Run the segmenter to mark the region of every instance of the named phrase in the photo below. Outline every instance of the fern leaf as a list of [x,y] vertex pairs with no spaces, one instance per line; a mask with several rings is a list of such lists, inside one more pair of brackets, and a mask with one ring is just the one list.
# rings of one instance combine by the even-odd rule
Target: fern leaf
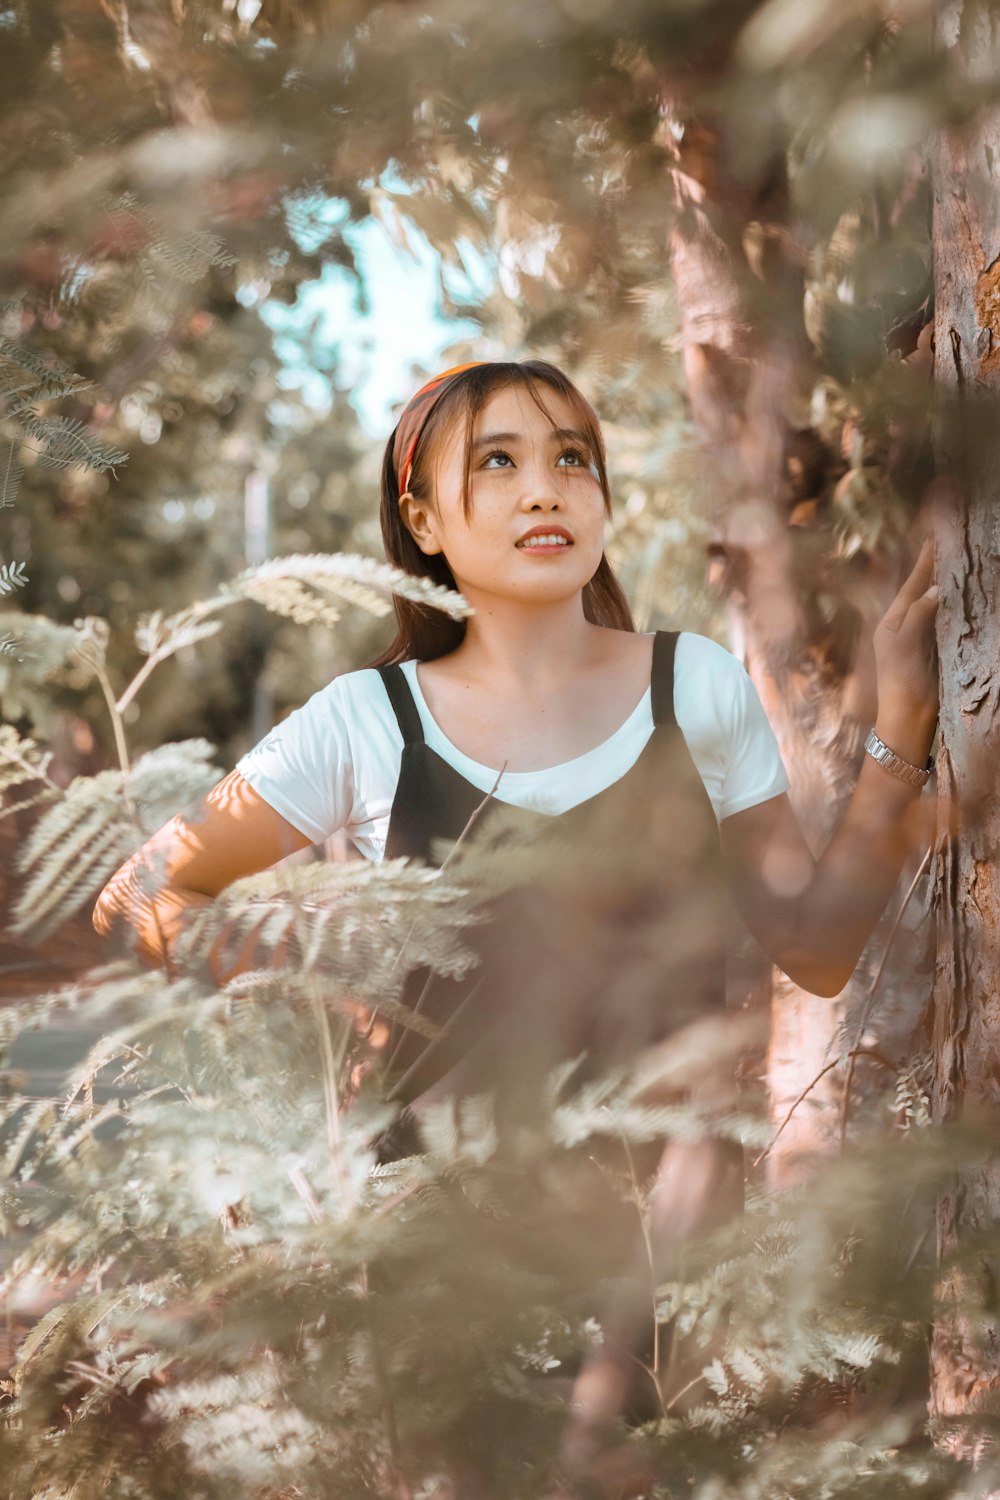
[[11,508],[15,503],[23,472],[23,467],[19,458],[19,445],[12,441],[5,456],[0,461],[0,509]]
[[17,588],[27,585],[28,579],[24,571],[26,563],[16,561],[10,564],[0,564],[0,594],[10,594]]
[[19,1381],[23,1379],[26,1370],[34,1358],[53,1334],[76,1313],[76,1309],[73,1303],[67,1302],[54,1307],[34,1325],[19,1346],[17,1356],[17,1376]]
[[218,619],[204,618],[204,610],[196,606],[167,619],[158,611],[140,616],[136,626],[135,638],[138,648],[147,656],[156,655],[162,660],[184,647],[192,645],[215,634],[221,627],[222,622]]
[[[458,592],[369,557],[345,554],[303,554],[270,560],[238,576],[229,587],[235,596],[252,598],[279,613],[303,608],[303,596],[309,589],[336,614],[336,606],[329,598],[359,605],[376,613],[384,613],[388,597],[394,594],[412,601],[440,609],[454,618],[467,618],[472,609]],[[298,589],[289,591],[289,584],[298,584]]]
[[60,838],[73,838],[81,825],[96,822],[98,826],[121,813],[121,771],[100,771],[95,775],[78,775],[66,788],[62,801],[34,825],[18,852],[18,868],[26,873],[36,870],[37,866],[52,853],[57,853]]
[[[29,373],[33,378],[32,384],[38,387],[40,398],[47,399],[51,391],[58,390],[60,394],[68,394],[92,388],[95,382],[73,372],[66,366],[37,351],[16,343],[0,333],[0,359]],[[9,387],[0,387],[0,394],[9,394]]]
[[237,259],[224,250],[224,243],[218,235],[207,231],[193,230],[181,235],[177,235],[159,240],[151,247],[150,256],[164,265],[181,281],[192,284],[200,282],[212,266],[236,266]]
[[[142,755],[125,778],[116,770],[73,780],[59,803],[37,822],[18,852],[18,868],[28,876],[14,909],[10,932],[35,942],[49,933],[95,894],[135,847],[137,833],[151,834],[181,808],[204,794],[218,780],[219,769],[210,763],[215,748],[205,739],[168,744]],[[138,831],[126,810],[126,793],[133,801],[140,818]],[[0,739],[0,777],[3,767],[4,740]]]
[[137,806],[142,832],[152,834],[169,818],[203,796],[223,776],[222,768],[214,764],[215,748],[209,741],[202,738],[193,738],[184,741],[170,742],[146,752],[136,760],[124,782],[124,788]]
[[702,1372],[707,1386],[720,1395],[725,1395],[729,1388],[729,1377],[725,1368],[718,1359],[714,1359]]
[[40,861],[37,870],[27,883],[15,907],[10,927],[11,933],[33,943],[42,941],[73,915],[99,891],[127,856],[129,842],[120,824],[95,828],[93,820],[81,819],[75,826],[64,825],[58,853],[48,860]]
[[54,1119],[54,1101],[49,1099],[31,1101],[24,1109],[24,1114],[14,1137],[6,1144],[3,1156],[0,1160],[0,1179],[11,1180],[19,1170],[26,1149],[48,1118]]
[[[0,724],[0,800],[8,792],[27,783],[45,779],[52,756],[52,752],[44,750],[32,739],[20,735],[13,725]],[[56,795],[59,789],[51,785],[47,790],[48,794]]]
[[76,632],[70,653],[71,660],[76,664],[84,666],[91,672],[100,673],[105,667],[107,650],[110,639],[110,627],[106,621],[97,616],[87,616],[76,622]]
[[69,660],[79,639],[79,632],[71,627],[59,625],[44,615],[31,615],[11,610],[5,612],[0,617],[15,633],[23,655],[12,655],[0,661],[2,672],[9,672],[14,681],[36,686],[46,681]]
[[62,416],[42,417],[32,414],[22,418],[25,431],[43,445],[37,453],[38,462],[44,466],[59,468],[84,466],[98,473],[128,462],[128,453],[95,437],[82,421]]
[[735,1348],[728,1353],[726,1362],[730,1371],[755,1393],[762,1391],[767,1382],[767,1373],[757,1358],[744,1348]]

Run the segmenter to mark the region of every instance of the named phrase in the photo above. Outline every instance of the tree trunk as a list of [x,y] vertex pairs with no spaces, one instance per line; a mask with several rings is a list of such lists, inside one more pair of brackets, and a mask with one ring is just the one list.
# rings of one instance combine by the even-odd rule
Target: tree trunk
[[[832,576],[822,511],[845,465],[810,428],[794,429],[783,414],[801,405],[815,377],[803,322],[803,277],[789,235],[784,155],[776,155],[751,182],[727,177],[726,162],[732,153],[721,128],[685,119],[682,130],[673,129],[675,213],[669,246],[682,317],[682,344],[692,411],[720,497],[711,577],[726,595],[734,651],[743,659],[775,730],[791,783],[790,798],[814,855],[821,853],[851,796],[877,705],[870,635],[897,586],[874,556],[850,600],[843,576]],[[832,1151],[846,1126],[845,1084],[853,1078],[853,1106],[872,1095],[872,1062],[861,1059],[854,1068],[827,1066],[862,1039],[899,1058],[905,1055],[929,985],[919,972],[931,923],[923,921],[921,944],[911,940],[921,925],[929,882],[925,877],[904,917],[911,943],[895,943],[882,973],[877,1006],[869,1004],[869,989],[895,922],[899,902],[891,902],[847,988],[835,1000],[813,997],[775,970],[772,992],[772,1036],[768,1060],[769,1103],[778,1137],[768,1158],[768,1181],[777,1186],[799,1176],[808,1157]],[[816,603],[824,588],[841,601],[826,614]],[[900,880],[904,892],[916,870],[909,868]]]
[[[931,1012],[934,1117],[941,1122],[984,1118],[1000,1104],[1000,897],[997,856],[1000,839],[1000,794],[996,772],[1000,746],[1000,634],[996,609],[1000,590],[1000,444],[996,393],[1000,384],[1000,112],[991,109],[966,128],[941,133],[935,160],[934,229],[936,297],[935,377],[942,406],[937,435],[939,465],[950,487],[951,503],[941,509],[938,548],[942,604],[939,613],[939,651],[943,672],[939,756],[939,829],[935,864],[938,947]],[[985,1442],[984,1426],[1000,1414],[1000,1326],[995,1315],[1000,1259],[983,1250],[976,1256],[977,1272],[945,1270],[938,1291],[954,1309],[938,1319],[932,1338],[930,1411],[937,1440],[953,1453],[975,1457]],[[938,1202],[938,1256],[950,1255],[973,1235],[996,1236],[1000,1213],[1000,1160],[966,1172]],[[973,87],[986,69],[996,79],[997,22],[979,5],[952,3],[939,18],[939,37]]]

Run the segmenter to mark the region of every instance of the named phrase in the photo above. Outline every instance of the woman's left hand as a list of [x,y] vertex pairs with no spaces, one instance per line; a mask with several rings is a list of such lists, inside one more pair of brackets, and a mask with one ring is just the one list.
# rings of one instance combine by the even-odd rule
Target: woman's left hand
[[879,722],[885,726],[910,724],[917,731],[933,730],[939,712],[939,681],[936,642],[937,589],[933,582],[935,562],[934,545],[931,537],[925,537],[915,565],[875,630],[873,640],[876,661]]

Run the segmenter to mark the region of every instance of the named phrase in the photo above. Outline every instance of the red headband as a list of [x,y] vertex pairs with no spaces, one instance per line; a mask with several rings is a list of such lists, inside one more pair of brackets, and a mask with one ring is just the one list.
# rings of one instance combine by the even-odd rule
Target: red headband
[[397,424],[393,449],[393,455],[400,495],[406,493],[410,477],[413,457],[418,440],[432,409],[452,382],[451,378],[466,370],[490,361],[472,361],[446,370],[425,383],[408,401]]

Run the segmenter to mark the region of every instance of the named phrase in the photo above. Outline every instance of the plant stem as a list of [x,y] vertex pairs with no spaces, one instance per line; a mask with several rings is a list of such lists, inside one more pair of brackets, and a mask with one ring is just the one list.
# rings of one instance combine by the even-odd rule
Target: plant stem
[[[855,1037],[855,1049],[860,1046],[874,1003],[874,998],[882,976],[890,950],[900,926],[903,916],[921,878],[929,863],[933,849],[933,844],[928,847],[904,897],[889,934],[876,972],[867,995]],[[842,1149],[846,1141],[851,1091],[855,1069],[855,1056],[851,1052],[842,1096],[840,1118],[840,1142]]]
[[[131,769],[130,759],[124,729],[122,714],[116,701],[106,670],[102,667],[95,667],[95,671],[103,693],[110,717],[121,771],[127,776]],[[127,792],[125,801],[129,801]]]
[[847,1058],[855,1056],[869,1056],[881,1066],[890,1071],[898,1073],[898,1069],[875,1049],[867,1048],[853,1048],[848,1053],[842,1054],[823,1067],[794,1101],[771,1141],[753,1161],[752,1167],[756,1168],[770,1152],[797,1108],[822,1079],[823,1077]]

